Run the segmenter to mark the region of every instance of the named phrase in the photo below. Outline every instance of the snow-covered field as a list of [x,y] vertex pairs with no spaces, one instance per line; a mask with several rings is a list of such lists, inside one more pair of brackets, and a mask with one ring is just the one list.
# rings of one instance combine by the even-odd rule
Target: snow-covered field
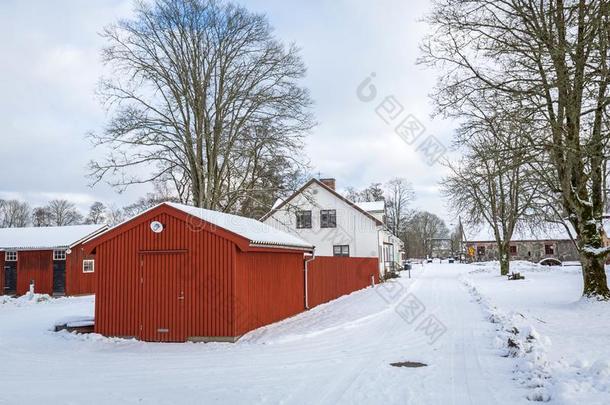
[[[556,403],[608,403],[609,358],[610,316],[606,304],[578,302],[580,276],[577,269],[541,271],[536,267],[522,270],[527,280],[510,282],[496,275],[497,265],[477,266],[437,263],[415,267],[413,279],[403,278],[346,296],[279,323],[254,331],[235,344],[159,344],[50,331],[56,321],[93,315],[93,297],[50,299],[0,299],[0,404],[101,404],[250,403],[395,404],[524,404],[537,395]],[[420,368],[392,367],[390,363],[406,361],[420,362],[428,365]],[[506,338],[522,344],[507,357]],[[514,323],[520,329],[517,334],[503,330]],[[540,380],[532,380],[538,371]]]

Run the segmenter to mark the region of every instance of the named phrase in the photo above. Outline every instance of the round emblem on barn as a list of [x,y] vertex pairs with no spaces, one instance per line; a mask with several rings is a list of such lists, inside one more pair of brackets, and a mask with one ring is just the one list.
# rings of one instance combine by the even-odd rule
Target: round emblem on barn
[[163,224],[158,221],[152,221],[150,225],[151,230],[156,233],[161,233],[164,229],[164,228]]

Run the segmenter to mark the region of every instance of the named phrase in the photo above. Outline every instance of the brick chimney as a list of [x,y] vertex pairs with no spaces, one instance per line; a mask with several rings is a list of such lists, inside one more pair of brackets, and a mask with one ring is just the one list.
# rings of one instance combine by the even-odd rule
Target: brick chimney
[[325,179],[320,179],[320,183],[321,182],[329,188],[333,190],[335,190],[336,182],[335,178],[323,178]]

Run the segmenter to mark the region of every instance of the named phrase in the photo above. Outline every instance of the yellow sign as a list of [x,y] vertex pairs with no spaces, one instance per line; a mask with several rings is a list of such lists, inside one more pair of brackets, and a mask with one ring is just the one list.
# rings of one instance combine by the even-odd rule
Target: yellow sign
[[472,246],[468,248],[468,252],[469,256],[474,257],[475,255],[475,248]]

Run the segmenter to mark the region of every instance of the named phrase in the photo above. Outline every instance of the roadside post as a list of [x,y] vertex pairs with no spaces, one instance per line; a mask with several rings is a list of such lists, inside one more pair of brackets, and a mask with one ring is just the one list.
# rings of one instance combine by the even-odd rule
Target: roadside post
[[411,276],[411,267],[412,267],[410,263],[405,263],[404,266],[404,270],[407,270],[408,272],[408,277],[410,280]]

